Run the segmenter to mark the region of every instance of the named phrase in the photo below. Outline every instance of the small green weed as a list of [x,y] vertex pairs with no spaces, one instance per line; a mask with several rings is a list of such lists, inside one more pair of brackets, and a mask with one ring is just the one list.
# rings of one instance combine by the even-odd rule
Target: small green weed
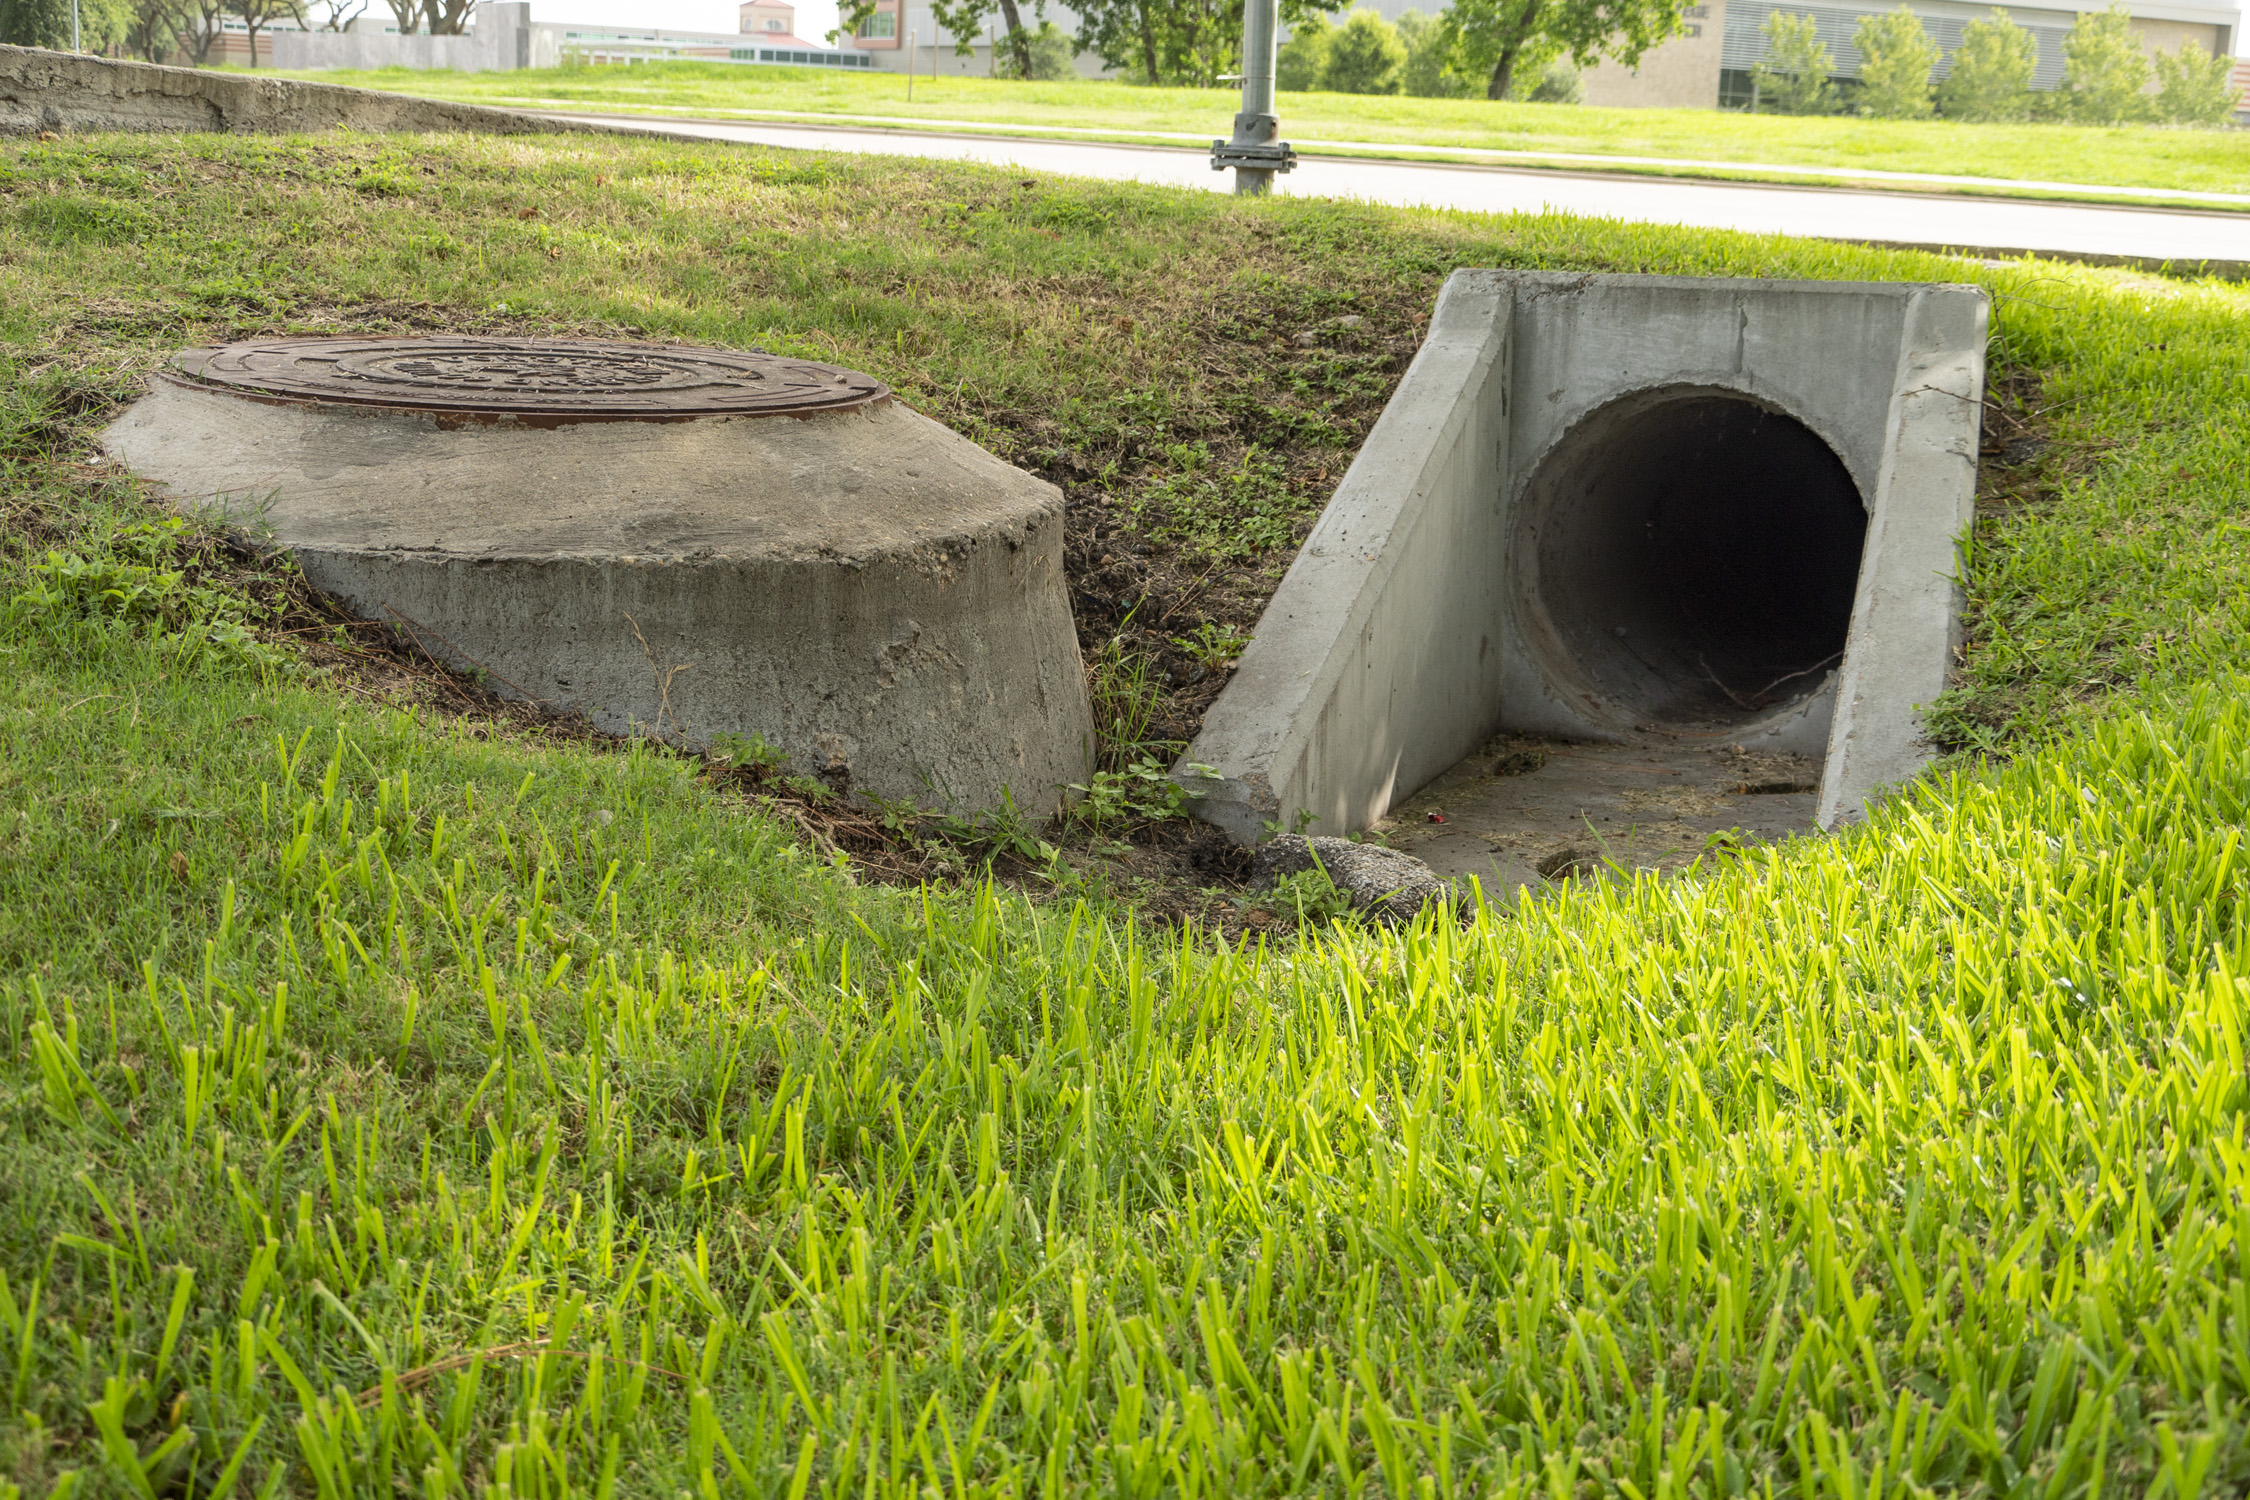
[[1133,509],[1137,521],[1149,536],[1179,541],[1188,551],[1217,562],[1250,560],[1293,544],[1299,530],[1319,511],[1320,497],[1293,488],[1287,466],[1271,454],[1250,445],[1233,464],[1220,464],[1206,444],[1171,444],[1163,451],[1166,469],[1135,498]]
[[361,171],[355,175],[350,184],[355,191],[371,197],[394,198],[409,196],[416,186],[412,179],[389,167],[373,167]]
[[1012,859],[1039,870],[1053,869],[1060,851],[1041,836],[1038,824],[1017,808],[1008,790],[1002,789],[1002,807],[964,815],[942,814],[931,821],[935,836],[947,846],[971,854],[987,865],[998,859]]
[[1327,926],[1353,914],[1351,897],[1338,887],[1317,857],[1311,868],[1277,878],[1268,901],[1276,908],[1287,910],[1300,930]]
[[1211,671],[1223,670],[1237,660],[1250,642],[1249,635],[1234,628],[1220,623],[1207,621],[1191,634],[1173,637],[1173,644],[1192,659]]
[[1101,644],[1088,665],[1088,686],[1097,744],[1097,768],[1104,771],[1123,772],[1136,760],[1170,747],[1150,740],[1151,728],[1161,711],[1163,691],[1153,656],[1130,640],[1126,631],[1132,621],[1129,614],[1123,628]]
[[1165,761],[1142,756],[1116,771],[1095,771],[1089,782],[1070,786],[1081,797],[1066,816],[1067,823],[1097,837],[1115,837],[1134,828],[1185,816],[1196,794],[1172,779]]
[[10,623],[95,621],[148,632],[183,650],[205,650],[246,664],[269,667],[285,663],[285,652],[257,640],[250,628],[260,609],[231,591],[190,582],[183,570],[161,566],[185,528],[180,519],[170,517],[123,526],[110,535],[108,548],[91,554],[51,549],[43,560],[31,565],[28,585],[10,595],[5,608]]
[[860,794],[873,806],[882,829],[926,859],[942,874],[959,878],[974,868],[990,869],[996,862],[1010,860],[1051,876],[1057,870],[1059,849],[1042,837],[1040,827],[1016,806],[1010,793],[1003,788],[1001,808],[966,814],[947,813],[923,808],[906,799],[890,799],[864,790]]
[[762,733],[754,731],[746,735],[724,731],[711,737],[706,752],[707,758],[738,770],[762,777],[778,772],[788,761],[787,753],[767,740]]

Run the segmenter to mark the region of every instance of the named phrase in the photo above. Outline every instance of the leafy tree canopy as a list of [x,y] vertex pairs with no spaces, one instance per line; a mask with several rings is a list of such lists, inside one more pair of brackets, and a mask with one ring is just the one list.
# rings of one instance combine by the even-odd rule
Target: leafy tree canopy
[[1288,92],[1306,92],[1324,88],[1330,49],[1336,30],[1317,14],[1298,23],[1292,29],[1289,39],[1278,48],[1276,63],[1276,89]]
[[2081,13],[2064,40],[2068,111],[2074,118],[2095,124],[2112,124],[2147,118],[2153,110],[2142,92],[2150,80],[2151,66],[2147,55],[2131,27],[2129,13],[2121,3],[2114,3],[2105,11]]
[[2031,112],[2031,84],[2037,64],[2036,41],[2028,30],[2012,22],[2007,12],[1996,7],[1986,17],[1969,22],[1953,55],[1948,76],[1938,91],[1939,109],[1949,118],[1973,121],[2020,120]]
[[1467,92],[1465,81],[1453,66],[1447,31],[1440,18],[1410,8],[1397,18],[1396,26],[1408,56],[1402,81],[1405,94],[1426,97],[1457,97]]
[[1772,12],[1762,27],[1767,41],[1766,56],[1752,67],[1760,103],[1784,114],[1814,115],[1832,112],[1837,100],[1830,79],[1834,66],[1831,55],[1818,33],[1817,23],[1811,13]]
[[[0,43],[68,50],[73,44],[72,0],[0,0]],[[125,41],[132,16],[132,6],[124,0],[80,0],[78,45],[91,52]]]
[[[1136,81],[1187,86],[1213,86],[1240,72],[1243,0],[1085,0],[1075,6],[1082,22],[1077,44]],[[1342,0],[1280,0],[1280,21],[1295,30],[1307,20],[1341,8]]]
[[2182,125],[2223,126],[2229,123],[2240,102],[2240,92],[2233,86],[2234,58],[2224,54],[2212,55],[2190,38],[2171,54],[2157,53],[2154,64],[2159,86],[2154,109],[2163,120]]
[[1448,31],[1457,68],[1485,76],[1487,98],[1509,98],[1517,66],[1543,44],[1584,68],[1604,56],[1629,66],[1637,63],[1644,52],[1681,30],[1683,23],[1678,0],[1459,0],[1439,18]]
[[1923,118],[1932,113],[1931,75],[1942,53],[1929,36],[1920,17],[1904,4],[1888,14],[1862,16],[1857,25],[1854,42],[1861,55],[1857,106],[1862,113],[1887,118]]
[[1358,94],[1393,94],[1401,91],[1408,51],[1391,23],[1372,10],[1357,10],[1335,31],[1329,47],[1324,82],[1331,91]]

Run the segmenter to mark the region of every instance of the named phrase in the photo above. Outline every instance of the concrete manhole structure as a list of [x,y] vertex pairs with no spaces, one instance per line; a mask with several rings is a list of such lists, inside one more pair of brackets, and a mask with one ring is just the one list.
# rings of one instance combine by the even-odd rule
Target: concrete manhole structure
[[1943,692],[1957,640],[1956,541],[1972,516],[1988,308],[1981,290],[1961,285],[1802,282],[1460,271],[1446,282],[1424,345],[1276,594],[1181,768],[1205,815],[1241,843],[1310,821],[1327,834],[1365,829],[1503,733],[1548,743],[1802,760],[1807,820],[1832,828],[1927,758],[1916,712]]
[[398,623],[435,654],[487,673],[495,688],[583,713],[605,730],[651,732],[692,744],[757,734],[831,785],[954,810],[1049,810],[1092,763],[1092,726],[1063,576],[1061,493],[897,401],[882,383],[851,370],[755,353],[618,342],[445,338],[272,340],[183,352],[103,438],[110,455],[162,486],[175,503],[294,556],[309,581],[368,619]]

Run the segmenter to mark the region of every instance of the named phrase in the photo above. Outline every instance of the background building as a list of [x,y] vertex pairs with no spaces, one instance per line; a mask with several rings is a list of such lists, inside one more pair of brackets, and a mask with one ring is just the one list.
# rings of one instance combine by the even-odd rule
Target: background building
[[[922,76],[990,76],[994,73],[993,44],[1001,34],[998,14],[991,18],[985,36],[976,40],[968,56],[958,54],[953,37],[938,24],[926,0],[877,0],[877,9],[849,44],[872,59],[877,69],[905,72],[910,51],[915,71]],[[1067,6],[1049,4],[1043,18],[1074,39],[1081,21]],[[1111,72],[1094,53],[1080,52],[1075,61],[1081,77],[1109,77]],[[1024,25],[1035,29],[1040,19],[1031,0],[1018,0]]]
[[570,61],[605,66],[683,60],[778,66],[814,66],[868,69],[874,64],[868,54],[806,41],[793,33],[795,8],[788,0],[752,0],[740,6],[740,30],[730,33],[616,25],[535,22],[528,0],[487,0],[477,6],[469,32],[461,36],[400,35],[395,26],[373,26],[365,16],[346,33],[297,31],[276,35],[270,50],[270,65],[287,69],[370,69],[391,66],[482,71],[553,67]]
[[[1853,40],[1860,18],[1896,8],[1866,0],[1806,4],[1798,0],[1709,0],[1690,8],[1689,31],[1645,55],[1636,69],[1605,62],[1583,74],[1585,103],[1600,105],[1670,105],[1748,107],[1752,98],[1751,69],[1766,56],[1765,20],[1776,11],[1811,15],[1834,62],[1833,78],[1855,79],[1861,60]],[[2234,52],[2241,13],[2208,5],[2132,3],[2133,28],[2147,51],[2172,51],[2191,38],[2215,56]],[[2032,87],[2047,91],[2063,83],[2063,41],[2081,11],[2101,8],[2010,5],[1999,7],[2033,36],[2039,54]],[[1943,56],[1933,76],[1942,82],[1967,23],[1990,14],[1994,6],[1943,0],[1908,0]]]
[[[1685,31],[1644,55],[1635,69],[1604,61],[1582,73],[1584,103],[1602,106],[1744,107],[1750,100],[1750,69],[1766,55],[1765,19],[1776,11],[1812,15],[1834,62],[1836,79],[1856,78],[1861,58],[1852,41],[1859,18],[1896,9],[1895,0],[1692,0],[1685,8]],[[2170,51],[2192,38],[2213,55],[2233,54],[2240,38],[2241,11],[2231,7],[2127,0],[2133,26],[2145,49]],[[2062,40],[2081,12],[2105,9],[2107,0],[2050,5],[2001,4],[2013,21],[2031,32],[2040,51],[2033,87],[2044,90],[2059,86],[2063,72]],[[1995,5],[1944,0],[1907,0],[1945,56],[1934,76],[1942,81],[1966,23],[1990,14]],[[1357,8],[1374,9],[1392,21],[1409,9],[1443,10],[1442,0],[1356,0]]]

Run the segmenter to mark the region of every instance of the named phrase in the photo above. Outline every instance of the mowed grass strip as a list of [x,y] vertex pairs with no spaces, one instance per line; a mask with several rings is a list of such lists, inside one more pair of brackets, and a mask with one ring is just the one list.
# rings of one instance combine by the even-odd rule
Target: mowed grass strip
[[[83,470],[90,425],[170,343],[275,326],[605,327],[832,352],[1036,464],[1114,442],[1075,493],[1119,519],[1155,484],[1150,432],[1225,418],[1227,390],[1150,378],[1275,352],[1189,310],[1262,295],[1379,313],[1460,263],[1895,278],[1963,273],[1940,259],[1552,219],[1480,220],[1045,183],[1030,205],[997,173],[608,143],[338,140],[14,147],[0,256],[12,356],[0,425],[10,535],[0,633],[0,1275],[0,1475],[25,1493],[578,1494],[2222,1494],[2250,1483],[2242,828],[2250,816],[2250,688],[2239,681],[2245,310],[2239,292],[2033,265],[1994,272],[2003,405],[2054,445],[2022,460],[1970,553],[1980,633],[1954,714],[2014,759],[1954,766],[1846,836],[1752,853],[1679,881],[1611,881],[1474,922],[1225,950],[1101,906],[858,886],[655,748],[548,741],[365,699],[215,627],[230,608],[161,583],[179,553],[127,487]],[[1043,380],[1085,408],[1084,426],[1018,424]],[[1083,329],[1132,305],[1143,366]],[[950,236],[914,226],[929,201],[983,204]],[[978,335],[904,348],[918,321]]]
[[[1781,166],[1871,169],[2166,190],[2250,194],[2250,151],[2239,132],[2050,124],[2005,124],[1759,115],[1712,109],[1609,108],[1310,92],[1281,94],[1278,107],[1287,138],[1385,145],[1558,151]],[[1153,139],[1168,134],[1223,135],[1239,100],[1227,91],[1070,81],[1041,83],[959,77],[917,78],[909,101],[904,75],[667,61],[627,68],[589,67],[474,73],[397,69],[298,73],[303,79],[501,106],[645,113],[736,109],[881,116],[904,120],[984,122],[1026,131],[1100,129]],[[1619,164],[1618,170],[1674,175],[1736,175],[1790,180],[1785,173]],[[2016,192],[2010,189],[1927,186],[1916,191]]]

